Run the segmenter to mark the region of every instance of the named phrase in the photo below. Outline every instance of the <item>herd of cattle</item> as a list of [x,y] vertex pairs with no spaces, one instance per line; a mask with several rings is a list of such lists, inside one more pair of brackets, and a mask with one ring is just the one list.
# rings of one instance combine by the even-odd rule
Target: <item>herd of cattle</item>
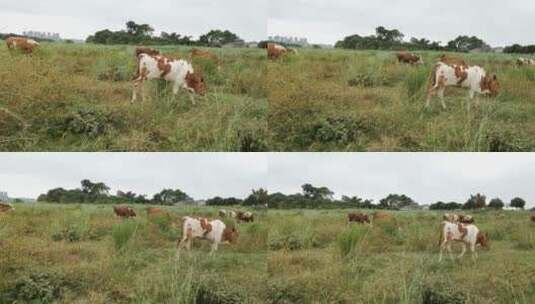
[[[221,243],[229,243],[233,244],[237,242],[239,235],[238,229],[235,226],[229,227],[220,219],[228,217],[235,219],[238,223],[243,222],[254,222],[254,214],[249,211],[238,211],[221,209],[218,213],[219,219],[209,219],[204,217],[192,216],[186,216],[182,218],[182,238],[177,241],[177,253],[183,248],[190,250],[192,239],[201,239],[211,241],[211,249],[210,253],[213,254]],[[472,254],[473,259],[477,259],[476,245],[488,248],[489,240],[487,234],[479,230],[475,223],[474,216],[451,213],[447,213],[443,215],[440,225],[440,237],[439,242],[440,250],[439,261],[441,261],[443,251],[447,250],[452,260],[451,243],[458,242],[462,244],[462,249],[459,258],[464,255],[468,246]],[[374,222],[390,221],[394,218],[393,214],[382,211],[378,211],[370,215],[363,213],[352,212],[347,215],[347,224],[356,223],[368,224],[372,226]],[[174,223],[177,218],[176,214],[166,210],[156,207],[149,207],[145,209],[148,218],[155,217],[169,217]],[[112,208],[116,216],[127,219],[136,217],[136,213],[134,209],[125,205],[117,205]],[[16,210],[11,204],[5,203],[0,203],[0,214],[6,213]],[[530,214],[530,220],[535,223],[535,214]]]
[[[207,89],[204,77],[199,73],[195,72],[191,62],[194,57],[202,58],[212,61],[220,70],[222,62],[217,56],[207,50],[191,49],[189,60],[172,57],[162,54],[156,49],[145,47],[140,47],[135,50],[135,56],[137,65],[133,82],[133,91],[131,102],[135,102],[141,92],[144,101],[143,88],[144,80],[162,79],[173,83],[172,92],[176,95],[181,88],[190,94],[191,102],[196,103],[193,94],[204,95]],[[467,64],[463,59],[454,56],[442,55],[432,69],[427,96],[426,107],[430,106],[431,99],[435,94],[440,97],[442,107],[446,108],[444,101],[444,92],[447,87],[455,86],[469,89],[469,99],[473,99],[476,93],[485,95],[496,96],[500,86],[496,75],[490,75],[480,66]],[[9,50],[19,49],[30,55],[40,44],[34,40],[22,37],[10,37],[5,41]],[[297,54],[297,50],[274,43],[267,43],[266,47],[268,59],[276,60],[290,53]],[[422,57],[408,52],[400,52],[396,54],[398,62],[414,65],[424,64]],[[535,59],[518,58],[517,62],[518,66],[527,65],[535,65]]]

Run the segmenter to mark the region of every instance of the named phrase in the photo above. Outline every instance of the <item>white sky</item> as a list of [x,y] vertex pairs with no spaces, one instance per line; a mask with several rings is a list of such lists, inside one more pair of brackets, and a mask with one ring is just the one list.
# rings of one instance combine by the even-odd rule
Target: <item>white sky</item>
[[481,193],[490,198],[499,197],[507,203],[515,196],[523,197],[529,206],[535,206],[535,153],[355,153],[4,153],[0,153],[0,191],[7,191],[11,197],[36,197],[50,189],[60,187],[70,189],[79,187],[81,179],[103,182],[112,188],[112,194],[117,190],[132,191],[150,196],[164,188],[179,188],[198,200],[218,196],[246,197],[253,188],[266,188],[271,192],[282,192],[288,194],[301,192],[301,185],[308,182],[316,186],[328,186],[339,198],[342,194],[378,200],[391,193],[406,194],[422,204],[432,203],[440,200],[464,203],[470,194]]
[[308,37],[310,42],[333,44],[346,36],[354,34],[365,35],[374,34],[376,26],[398,29],[406,35],[406,40],[412,37],[425,38],[445,43],[461,34],[477,36],[494,46],[510,45],[514,43],[535,44],[535,36],[530,33],[535,26],[535,2],[523,0],[510,0],[506,1],[494,0],[413,0],[409,1],[389,0],[269,0],[269,11],[268,34],[273,35]]
[[133,20],[138,23],[147,23],[153,26],[157,35],[162,31],[175,32],[185,35],[190,35],[196,38],[212,29],[228,29],[247,41],[265,39],[267,28],[267,0],[163,0],[141,1],[111,0],[49,0],[45,1],[31,0],[0,0],[0,32],[12,32],[19,33],[28,30],[51,32],[59,32],[63,38],[85,39],[89,35],[103,29],[119,30],[125,28],[125,23],[129,20]]

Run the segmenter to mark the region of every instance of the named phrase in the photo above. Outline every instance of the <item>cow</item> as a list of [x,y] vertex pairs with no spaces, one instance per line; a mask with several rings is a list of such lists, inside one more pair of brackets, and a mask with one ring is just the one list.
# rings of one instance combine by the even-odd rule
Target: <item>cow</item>
[[115,215],[121,217],[121,218],[125,218],[136,217],[136,215],[135,211],[131,208],[127,206],[121,205],[117,205],[119,206],[114,206],[113,208]]
[[406,52],[400,52],[395,54],[397,58],[399,63],[407,63],[413,65],[418,64],[424,64],[423,59],[419,56],[416,55],[412,53]]
[[476,66],[467,66],[454,64],[452,65],[441,62],[438,62],[435,66],[432,71],[428,88],[428,94],[426,103],[426,107],[430,106],[432,96],[438,93],[443,108],[447,109],[444,100],[444,92],[447,86],[458,86],[470,89],[469,90],[469,98],[473,99],[476,93],[481,94],[488,94],[494,97],[498,94],[499,88],[499,83],[496,75],[490,76],[482,67]]
[[147,47],[137,47],[135,50],[135,57],[138,58],[140,54],[146,54],[152,56],[160,55],[160,52],[157,50],[153,48]]
[[443,250],[447,249],[452,261],[453,259],[451,248],[451,242],[456,241],[461,242],[463,246],[460,254],[457,258],[461,258],[465,254],[467,245],[469,246],[472,254],[472,258],[475,262],[477,258],[476,245],[480,245],[485,248],[489,247],[488,243],[489,243],[487,235],[479,230],[474,224],[453,223],[448,221],[443,221],[440,226],[440,235],[439,244],[440,248],[439,263],[442,259]]
[[10,51],[14,50],[18,48],[19,49],[24,53],[28,54],[32,54],[34,51],[40,44],[36,41],[35,40],[23,37],[10,37],[6,39],[6,44],[8,48]]
[[218,211],[218,215],[221,217],[227,217],[229,213],[228,211],[224,209],[221,209]]
[[386,212],[380,211],[378,211],[373,214],[373,220],[376,221],[389,221],[393,219],[392,215]]
[[292,53],[297,54],[297,50],[296,50],[292,48],[287,48],[281,45],[274,43],[268,43],[267,46],[267,53],[268,59],[274,60],[278,59],[284,55],[288,53]]
[[231,211],[228,212],[228,213],[231,218],[235,218],[237,217],[237,213],[236,212],[231,210]]
[[15,209],[11,204],[5,203],[0,203],[0,213],[7,213],[11,211],[14,211]]
[[148,217],[171,217],[171,214],[167,211],[157,207],[149,207],[145,209],[146,212]]
[[457,223],[472,224],[474,223],[474,220],[473,216],[469,215],[456,214],[452,213],[447,213],[443,215],[443,220],[453,223]]
[[182,239],[177,241],[177,255],[179,255],[181,249],[185,247],[189,251],[191,248],[191,243],[193,239],[204,239],[212,242],[210,254],[211,256],[217,250],[219,244],[228,242],[232,244],[236,243],[240,233],[233,227],[228,227],[220,220],[209,220],[205,218],[199,218],[187,216],[183,218],[182,233]]
[[458,57],[444,54],[439,57],[439,62],[441,62],[450,65],[468,66],[464,60],[463,58]]
[[239,222],[254,222],[254,216],[252,212],[246,212],[238,211],[236,214],[236,218],[238,221]]
[[221,68],[221,62],[219,58],[211,52],[193,48],[190,53],[192,59],[195,57],[199,58],[203,58],[211,61],[215,64],[217,65],[219,71]]
[[526,65],[530,66],[531,65],[535,65],[535,59],[525,58],[519,57],[516,62],[518,66],[522,66]]
[[352,223],[350,222],[366,223],[370,224],[370,220],[368,215],[363,213],[349,213],[348,216],[348,224]]
[[[141,53],[137,59],[137,69],[135,79],[133,80],[134,86],[131,104],[137,99],[138,90],[143,91],[143,81],[150,79],[162,79],[168,81],[173,82],[173,87],[172,92],[176,95],[181,88],[189,92],[193,104],[196,104],[191,94],[195,93],[203,96],[206,90],[206,85],[202,76],[194,72],[192,65],[188,61],[181,59],[175,59],[161,55],[150,55]],[[142,98],[144,101],[144,93]]]

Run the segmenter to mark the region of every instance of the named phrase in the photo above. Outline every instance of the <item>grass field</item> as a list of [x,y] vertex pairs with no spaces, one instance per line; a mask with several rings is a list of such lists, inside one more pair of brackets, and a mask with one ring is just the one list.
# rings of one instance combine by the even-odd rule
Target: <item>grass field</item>
[[[268,78],[269,110],[268,121],[272,150],[277,151],[509,151],[534,151],[535,144],[535,67],[515,67],[516,56],[504,54],[454,54],[465,58],[469,64],[479,64],[491,73],[496,73],[501,84],[501,93],[496,99],[480,98],[480,106],[467,111],[468,90],[452,88],[446,91],[447,110],[442,110],[436,98],[429,111],[425,109],[426,90],[430,72],[440,53],[432,52],[415,52],[424,58],[425,65],[417,67],[397,63],[393,52],[377,51],[320,50],[305,49],[296,54],[268,64]],[[347,81],[352,81],[354,86],[349,86]]]
[[[277,303],[483,303],[535,303],[535,223],[530,222],[528,212],[483,212],[474,214],[476,223],[480,229],[488,233],[491,239],[490,250],[478,249],[479,259],[474,264],[468,253],[463,259],[451,261],[447,255],[442,263],[438,263],[439,226],[442,212],[391,212],[392,218],[374,222],[373,227],[355,223],[348,227],[346,221],[347,211],[339,210],[323,211],[270,211],[270,222],[268,269],[271,295],[277,295]],[[426,296],[429,302],[422,302]],[[429,301],[430,297],[434,297],[435,301]]]
[[[267,278],[266,268],[267,244],[267,214],[256,210],[256,222],[239,224],[238,229],[240,233],[239,243],[234,245],[221,245],[215,255],[209,256],[209,242],[195,242],[190,254],[183,252],[177,261],[175,253],[175,242],[181,234],[180,227],[175,228],[167,218],[147,218],[144,207],[134,206],[138,215],[134,220],[122,220],[114,216],[111,205],[76,205],[68,206],[40,204],[33,206],[15,206],[16,210],[8,214],[0,214],[0,303],[28,303],[52,303],[233,303],[264,303],[264,284]],[[170,207],[166,208],[179,218],[186,215],[216,216],[217,210],[209,208],[184,208]]]
[[[222,245],[214,256],[209,256],[209,243],[195,242],[191,254],[183,254],[178,261],[175,255],[175,242],[182,232],[166,218],[147,218],[142,206],[134,206],[139,216],[132,220],[122,220],[114,216],[110,205],[53,205],[40,203],[34,206],[17,206],[14,212],[0,215],[0,303],[27,302],[37,298],[64,303],[365,303],[424,303],[429,304],[478,303],[534,303],[535,296],[535,223],[529,221],[528,212],[479,212],[474,214],[477,225],[491,237],[490,250],[478,248],[479,258],[474,264],[469,254],[459,260],[451,261],[447,255],[442,263],[438,262],[438,229],[442,212],[392,212],[392,218],[374,222],[372,226],[346,223],[347,210],[317,210],[255,211],[256,222],[238,225],[240,237],[236,245]],[[215,217],[217,209],[192,207],[167,207],[177,218],[192,214]]]
[[[43,43],[32,57],[19,54],[10,55],[4,43],[0,41],[0,129],[0,150],[7,151],[263,151],[267,149],[267,96],[263,81],[265,73],[265,53],[259,49],[211,49],[223,62],[221,72],[212,62],[201,59],[194,60],[194,68],[202,72],[209,88],[205,97],[196,97],[197,105],[193,105],[184,91],[174,98],[170,86],[163,81],[147,84],[147,93],[150,98],[144,103],[130,104],[132,89],[131,80],[135,70],[134,46],[105,46]],[[190,48],[173,46],[156,47],[165,54],[185,58]]]

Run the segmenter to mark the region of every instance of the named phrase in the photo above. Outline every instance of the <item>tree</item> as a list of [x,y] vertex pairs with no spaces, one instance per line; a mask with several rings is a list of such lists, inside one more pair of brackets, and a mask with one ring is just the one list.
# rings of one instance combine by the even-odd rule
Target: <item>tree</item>
[[414,200],[409,197],[405,195],[393,194],[389,194],[388,196],[382,199],[381,199],[379,204],[382,208],[387,209],[399,209],[405,207],[412,206],[416,206],[418,205]]
[[458,203],[454,202],[445,203],[441,201],[435,203],[430,205],[429,208],[431,210],[452,210],[461,209],[462,207],[462,205]]
[[243,205],[252,206],[259,205],[266,206],[268,205],[269,197],[268,191],[262,188],[260,188],[257,190],[253,189],[251,194],[243,201]]
[[487,44],[481,39],[475,36],[470,37],[468,36],[459,36],[453,40],[448,42],[447,46],[452,50],[460,52],[468,52],[472,50],[480,48],[483,49],[487,49],[491,47]]
[[184,192],[179,189],[163,189],[162,191],[158,193],[153,196],[153,201],[159,204],[170,205],[185,201],[190,201],[193,199],[190,197]]
[[302,186],[303,194],[306,198],[310,198],[314,200],[332,200],[332,198],[334,194],[331,190],[326,187],[315,187],[310,184],[305,184],[303,185]]
[[524,209],[526,202],[522,198],[516,197],[512,199],[510,203],[510,206],[516,208]]
[[131,35],[140,37],[141,36],[151,36],[154,31],[154,30],[150,25],[146,24],[138,24],[133,21],[128,21],[126,24],[127,32]]
[[504,204],[502,200],[498,198],[495,198],[491,199],[488,205],[489,208],[500,209],[502,209],[504,206]]
[[199,42],[200,42],[208,46],[220,46],[227,43],[234,42],[240,40],[240,38],[235,34],[227,30],[223,31],[219,30],[212,30],[207,33],[199,37]]
[[397,42],[401,42],[405,35],[398,30],[397,29],[389,30],[382,26],[380,26],[376,28],[376,33],[377,39],[384,42],[388,44],[393,44]]
[[466,202],[463,206],[463,209],[477,209],[484,208],[486,205],[486,198],[485,196],[478,193],[479,194],[473,195],[471,195],[471,196]]

